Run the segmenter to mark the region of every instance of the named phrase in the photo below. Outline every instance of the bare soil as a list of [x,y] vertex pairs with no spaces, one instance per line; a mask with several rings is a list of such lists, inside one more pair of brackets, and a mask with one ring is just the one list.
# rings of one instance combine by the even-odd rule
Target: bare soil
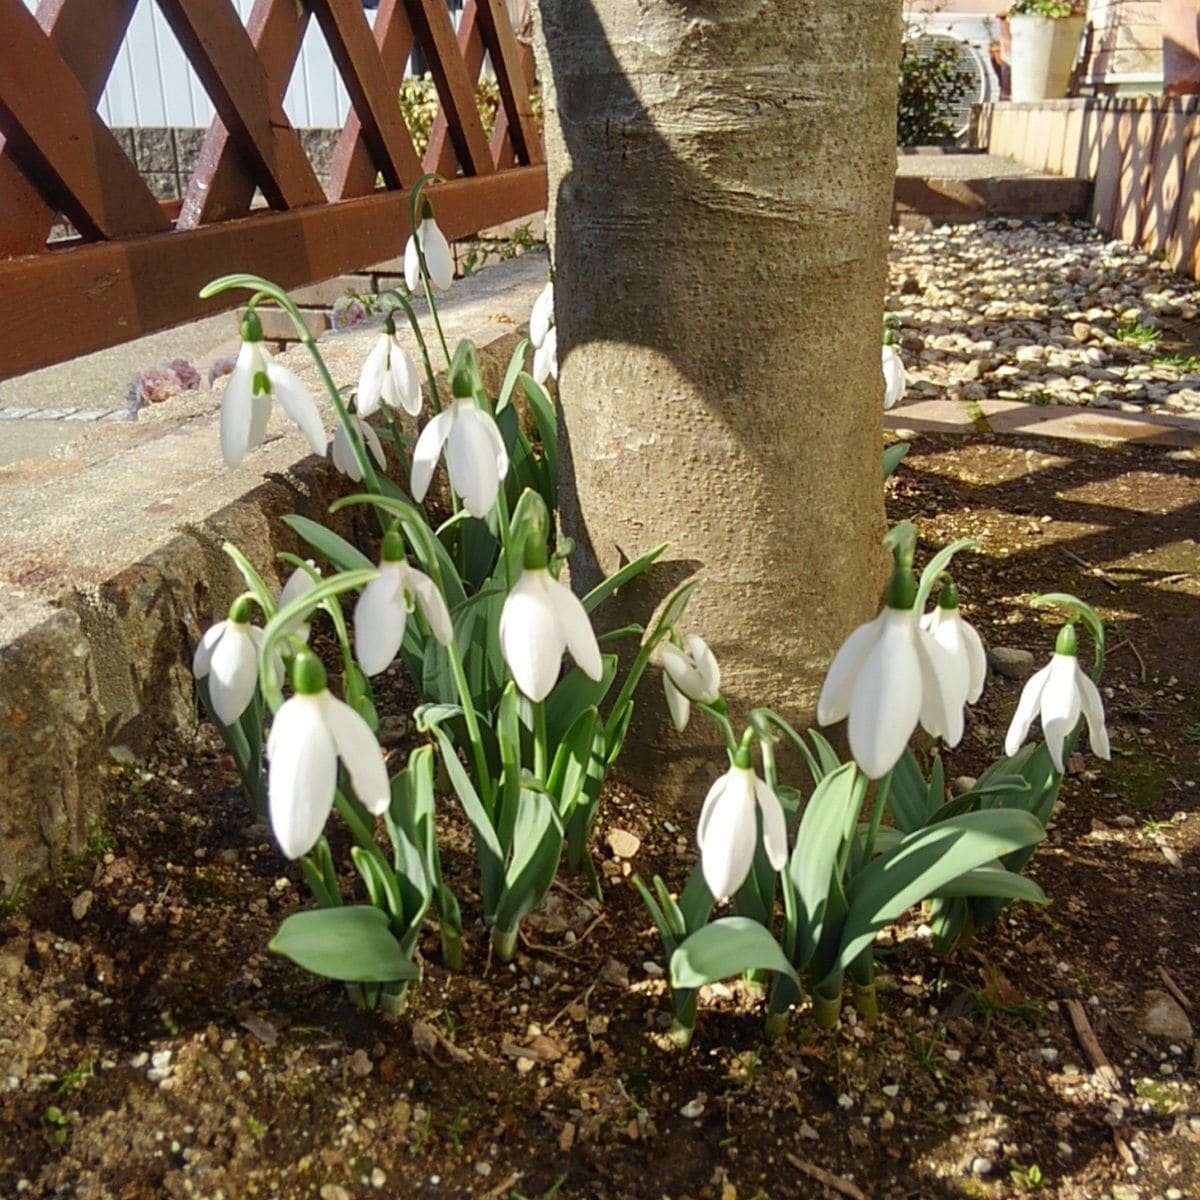
[[[1085,755],[1072,762],[1060,812],[1032,870],[1053,903],[1012,909],[947,961],[934,956],[919,912],[895,927],[881,946],[883,1020],[870,1030],[848,1013],[835,1033],[819,1034],[802,1011],[782,1041],[763,1041],[761,1003],[739,984],[708,989],[692,1049],[669,1054],[657,1042],[668,1013],[657,937],[626,878],[658,872],[679,888],[693,862],[692,815],[663,814],[650,799],[614,790],[602,813],[597,847],[608,892],[601,909],[569,878],[554,890],[511,967],[488,966],[483,930],[472,929],[465,973],[446,973],[429,932],[423,980],[402,1017],[353,1010],[341,991],[266,953],[280,919],[307,902],[301,878],[244,810],[231,765],[207,734],[164,742],[150,761],[112,766],[114,802],[83,860],[0,914],[0,1196],[105,1198],[422,1197],[774,1200],[797,1196],[1152,1198],[1200,1197],[1200,1059],[1192,1037],[1160,1038],[1142,1030],[1147,990],[1172,993],[1199,1018],[1200,699],[1196,635],[1200,577],[1200,465],[1188,454],[974,437],[921,438],[889,487],[889,515],[916,521],[927,552],[964,534],[980,538],[984,552],[957,560],[964,607],[990,645],[1051,652],[1054,626],[1025,602],[1040,590],[1072,590],[1099,608],[1111,627],[1106,699],[1115,755],[1110,765]],[[1021,683],[993,675],[961,746],[948,756],[948,777],[975,774],[997,754]],[[479,910],[465,841],[445,857],[468,917]],[[1075,1000],[1114,1074],[1099,1071],[1068,1018]],[[613,856],[606,836],[617,828],[641,839],[632,861]],[[408,732],[395,714],[387,734],[399,747]]]

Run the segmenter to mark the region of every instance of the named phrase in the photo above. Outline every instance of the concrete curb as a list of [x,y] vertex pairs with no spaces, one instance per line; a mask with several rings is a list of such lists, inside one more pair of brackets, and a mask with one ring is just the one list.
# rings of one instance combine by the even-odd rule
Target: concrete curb
[[[0,775],[6,782],[5,802],[0,808],[0,887],[9,893],[27,878],[52,869],[81,848],[104,803],[111,749],[143,753],[159,732],[187,729],[194,718],[190,657],[197,638],[243,587],[221,547],[226,540],[236,543],[272,583],[277,552],[300,550],[278,518],[292,511],[319,520],[346,483],[275,413],[272,438],[232,472],[221,464],[215,429],[220,397],[206,394],[182,405],[165,404],[135,427],[96,429],[70,458],[0,469],[0,501],[7,516],[0,534]],[[442,313],[450,347],[465,336],[475,341],[495,391],[546,275],[545,257],[533,253],[457,284]],[[322,352],[336,381],[352,383],[378,328],[368,328],[322,341]],[[317,393],[316,372],[301,349],[285,358]]]

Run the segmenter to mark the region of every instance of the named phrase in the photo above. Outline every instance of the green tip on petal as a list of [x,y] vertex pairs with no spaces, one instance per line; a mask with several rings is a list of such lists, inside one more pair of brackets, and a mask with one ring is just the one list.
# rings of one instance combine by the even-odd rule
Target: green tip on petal
[[229,608],[228,619],[232,622],[240,624],[249,624],[253,614],[253,600],[247,593],[236,598]]
[[952,610],[959,608],[959,597],[956,586],[950,577],[946,575],[938,600],[938,606],[943,609]]
[[261,321],[254,308],[249,308],[242,319],[240,327],[241,337],[244,342],[260,342],[264,339]]
[[1068,623],[1060,630],[1056,640],[1055,649],[1056,654],[1075,657],[1077,653],[1077,636],[1074,623]]
[[292,682],[294,691],[299,695],[314,695],[323,692],[327,686],[326,672],[320,660],[313,654],[305,649],[296,654],[292,667]]
[[265,372],[259,371],[253,376],[252,390],[252,394],[256,396],[261,395],[270,395],[272,390],[269,379]]
[[398,531],[393,526],[385,535],[382,542],[381,559],[385,562],[401,562],[406,560],[406,549],[404,540]]

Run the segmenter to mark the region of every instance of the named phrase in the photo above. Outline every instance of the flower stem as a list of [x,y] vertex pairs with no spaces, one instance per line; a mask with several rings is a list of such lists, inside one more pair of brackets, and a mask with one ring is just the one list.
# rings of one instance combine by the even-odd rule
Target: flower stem
[[548,739],[546,722],[545,701],[538,701],[533,704],[534,714],[534,775],[537,780],[544,783],[547,777]]
[[518,930],[502,931],[497,927],[493,927],[491,936],[493,952],[498,960],[503,963],[511,962],[515,956],[518,938]]
[[461,655],[457,642],[453,639],[446,648],[456,686],[458,691],[471,746],[481,800],[490,817],[492,811],[492,783],[472,694],[466,677]]
[[889,794],[893,771],[889,770],[880,779],[864,846],[863,859],[864,864],[870,863],[871,859]]
[[459,972],[464,969],[464,958],[461,931],[452,928],[444,920],[440,925],[440,935],[443,961],[448,970]]
[[419,239],[417,239],[417,245],[420,263],[423,288],[431,316],[440,342],[448,370],[451,364],[451,357],[441,324],[436,304],[434,300],[423,248]]
[[842,993],[839,980],[839,984],[836,994],[832,997],[823,995],[819,989],[815,990],[812,995],[813,1012],[815,1022],[819,1028],[830,1029],[837,1025],[842,1005]]

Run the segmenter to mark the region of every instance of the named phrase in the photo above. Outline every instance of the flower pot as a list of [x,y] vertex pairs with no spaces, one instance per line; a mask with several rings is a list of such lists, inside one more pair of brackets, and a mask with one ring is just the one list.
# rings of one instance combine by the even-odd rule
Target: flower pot
[[1085,24],[1084,16],[1056,18],[1014,13],[1009,18],[1011,38],[1011,99],[1016,102],[1065,98]]

